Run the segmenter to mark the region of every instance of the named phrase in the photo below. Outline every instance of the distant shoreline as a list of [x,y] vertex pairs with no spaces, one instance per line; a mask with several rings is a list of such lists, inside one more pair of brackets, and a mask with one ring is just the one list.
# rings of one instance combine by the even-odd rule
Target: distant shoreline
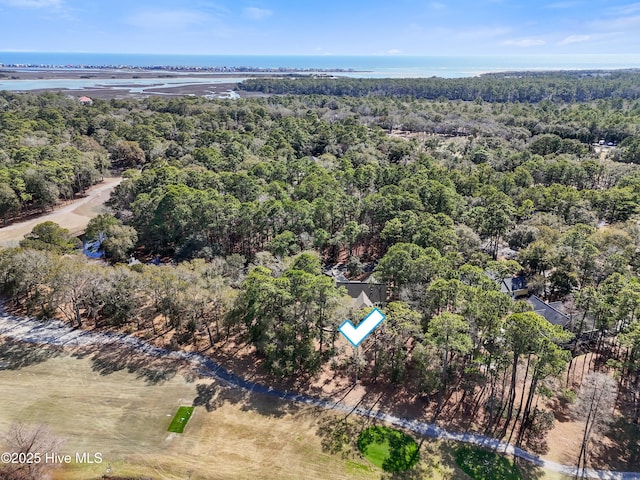
[[178,65],[154,65],[150,66],[138,65],[104,65],[100,64],[94,65],[76,64],[62,65],[19,63],[0,63],[0,70],[5,69],[15,71],[65,71],[98,72],[102,71],[131,72],[183,73],[230,74],[257,74],[272,73],[276,74],[297,73],[311,74],[318,73],[368,73],[369,71],[350,68],[326,68],[312,67],[308,68],[288,67],[266,67],[244,66],[200,66]]
[[240,76],[244,78],[271,76],[330,76],[334,73],[369,73],[365,71],[348,70],[296,69],[285,69],[225,70],[220,70],[205,68],[193,68],[189,67],[179,68],[166,67],[167,70],[142,67],[127,67],[119,68],[115,67],[95,68],[55,67],[15,67],[0,63],[0,80],[36,80],[59,79],[126,79],[155,78],[162,79],[171,78],[178,79],[201,78],[234,78]]
[[434,76],[444,78],[474,77],[483,73],[537,71],[578,70],[609,70],[640,67],[640,54],[626,55],[477,55],[466,56],[454,55],[425,56],[405,55],[229,55],[203,54],[143,54],[72,52],[16,52],[0,51],[0,69],[10,66],[21,71],[25,68],[45,74],[49,71],[74,71],[89,75],[102,73],[123,72],[139,74],[147,73],[161,75],[226,74],[242,76],[251,75],[332,75],[359,78],[428,78]]

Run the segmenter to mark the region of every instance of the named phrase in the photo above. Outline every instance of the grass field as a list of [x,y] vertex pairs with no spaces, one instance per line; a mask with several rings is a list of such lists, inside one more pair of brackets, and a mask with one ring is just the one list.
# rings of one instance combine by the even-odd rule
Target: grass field
[[[191,381],[180,375],[154,375],[147,359],[136,369],[132,365],[106,369],[104,363],[85,353],[72,356],[32,346],[6,348],[0,340],[0,440],[13,422],[44,423],[58,436],[67,440],[60,454],[80,452],[103,453],[103,464],[65,466],[54,471],[53,480],[92,480],[104,476],[110,466],[110,476],[143,477],[157,480],[254,479],[380,479],[385,473],[362,457],[355,444],[360,431],[370,425],[359,417],[342,415],[262,396],[241,394],[210,381]],[[443,442],[425,441],[421,446],[416,478],[427,478],[436,480],[469,478],[455,465],[454,446]],[[167,432],[167,425],[179,406],[198,405],[197,414],[191,417],[187,433],[183,435]],[[534,469],[525,479],[566,480],[561,476]],[[355,431],[354,435],[345,435],[341,427],[346,424]],[[350,439],[353,445],[343,444]]]
[[496,453],[475,447],[465,446],[461,446],[456,451],[455,455],[458,466],[474,480],[519,480],[522,478],[518,467],[505,457]]
[[413,467],[417,462],[419,458],[418,446],[413,438],[403,432],[383,426],[373,426],[367,428],[360,433],[358,440],[358,447],[365,457],[375,465],[386,471],[404,471]]
[[171,423],[168,428],[169,432],[179,433],[183,433],[185,427],[192,415],[195,407],[185,406],[181,406],[178,410]]

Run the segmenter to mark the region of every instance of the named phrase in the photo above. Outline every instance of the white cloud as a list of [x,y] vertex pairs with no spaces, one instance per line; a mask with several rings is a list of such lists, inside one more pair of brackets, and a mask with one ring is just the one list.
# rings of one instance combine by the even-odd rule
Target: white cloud
[[437,2],[431,2],[430,5],[433,9],[437,9],[440,10],[446,8],[446,4],[445,3]]
[[63,4],[63,0],[0,0],[0,4],[5,5],[12,7],[23,8],[60,8]]
[[521,47],[525,48],[527,47],[540,46],[546,44],[545,40],[534,38],[528,37],[530,38],[514,39],[508,40],[504,42],[505,45]]
[[262,20],[269,17],[274,13],[270,10],[253,7],[248,7],[243,10],[245,16],[251,19],[256,20]]
[[402,53],[403,52],[399,49],[393,48],[386,51],[385,54],[392,55],[397,55]]
[[136,13],[128,17],[125,21],[130,25],[141,28],[154,29],[165,29],[180,30],[193,25],[203,24],[208,20],[209,16],[199,12],[187,10],[144,10]]
[[558,45],[566,45],[576,43],[584,42],[589,40],[592,39],[592,35],[569,35],[559,42]]

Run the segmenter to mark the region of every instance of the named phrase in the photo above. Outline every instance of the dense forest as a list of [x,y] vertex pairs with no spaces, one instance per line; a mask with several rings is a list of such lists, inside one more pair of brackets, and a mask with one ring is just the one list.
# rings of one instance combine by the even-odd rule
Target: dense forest
[[[389,81],[385,85],[406,88],[397,95],[369,95],[376,81],[337,80],[326,97],[312,87],[309,95],[288,95],[230,101],[189,98],[96,101],[88,106],[59,94],[32,95],[0,93],[0,211],[7,219],[35,208],[47,208],[98,181],[106,169],[122,170],[124,179],[110,199],[111,213],[95,217],[86,232],[90,240],[104,234],[107,262],[89,261],[75,254],[76,241],[57,225],[41,224],[18,248],[0,250],[0,284],[9,305],[30,315],[59,316],[76,325],[123,329],[150,338],[164,338],[171,347],[204,350],[214,356],[226,338],[239,338],[255,349],[256,360],[275,378],[292,378],[302,383],[327,369],[418,395],[434,421],[449,422],[459,411],[476,420],[469,428],[503,437],[536,451],[545,451],[544,435],[554,424],[553,403],[585,405],[594,372],[605,372],[616,379],[616,412],[625,434],[614,434],[618,457],[632,468],[640,465],[635,448],[640,417],[640,229],[638,221],[640,198],[640,103],[635,75],[623,73],[609,77],[568,78],[472,79],[468,101],[414,94],[440,82],[450,88],[459,83],[436,79]],[[344,318],[363,318],[350,299],[322,269],[338,264],[351,279],[362,279],[372,270],[376,280],[388,284],[387,320],[359,350],[351,350],[336,333]],[[500,291],[499,279],[523,275],[530,291],[542,300],[561,302],[571,321],[563,329],[534,312],[530,304]],[[264,85],[332,85],[329,79],[264,80]],[[538,93],[567,84],[570,97]],[[497,97],[489,100],[479,93],[492,85]],[[130,255],[164,265],[127,262]],[[518,92],[518,98],[503,97],[510,88]],[[350,82],[362,91],[341,91]],[[592,145],[601,139],[618,145]],[[246,86],[259,90],[260,80]]]
[[542,72],[538,73],[522,72],[496,73],[467,78],[349,78],[305,77],[283,78],[256,78],[248,80],[237,86],[242,90],[275,94],[311,94],[358,97],[369,96],[384,96],[422,98],[431,100],[442,99],[471,101],[479,99],[489,102],[514,102],[535,103],[545,100],[564,102],[586,102],[595,100],[616,98],[633,100],[640,97],[639,70],[618,70],[610,72],[594,71]]

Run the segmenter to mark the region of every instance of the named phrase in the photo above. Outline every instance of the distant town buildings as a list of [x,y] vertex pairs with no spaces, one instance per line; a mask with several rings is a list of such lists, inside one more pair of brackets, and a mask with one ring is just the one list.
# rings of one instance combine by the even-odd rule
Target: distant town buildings
[[64,65],[42,64],[0,63],[0,68],[17,69],[60,70],[129,70],[134,71],[201,72],[230,73],[296,73],[300,72],[305,73],[309,73],[320,72],[325,73],[356,72],[351,68],[304,68],[282,67],[264,67],[242,66],[199,66],[177,65],[150,65],[146,66],[126,65],[74,65],[70,64]]

